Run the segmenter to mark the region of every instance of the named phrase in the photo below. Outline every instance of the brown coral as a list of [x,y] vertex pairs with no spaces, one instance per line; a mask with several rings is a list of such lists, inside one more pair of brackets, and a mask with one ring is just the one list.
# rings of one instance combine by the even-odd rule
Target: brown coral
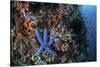
[[66,52],[68,49],[70,44],[63,40],[58,40],[53,44],[56,50],[59,51]]

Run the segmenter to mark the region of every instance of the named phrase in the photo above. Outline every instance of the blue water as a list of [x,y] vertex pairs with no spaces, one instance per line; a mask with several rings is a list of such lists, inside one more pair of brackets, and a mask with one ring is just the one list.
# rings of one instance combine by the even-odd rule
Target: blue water
[[85,17],[85,22],[86,20],[85,24],[87,28],[87,37],[89,45],[89,52],[88,50],[89,58],[92,60],[90,61],[95,61],[96,59],[96,6],[90,5],[84,5],[79,8],[79,9],[84,17]]

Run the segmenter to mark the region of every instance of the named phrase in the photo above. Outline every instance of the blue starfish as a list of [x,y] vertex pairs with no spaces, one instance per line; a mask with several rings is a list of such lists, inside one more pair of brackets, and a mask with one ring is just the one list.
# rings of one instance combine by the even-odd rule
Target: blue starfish
[[50,54],[54,56],[57,56],[56,52],[50,49],[49,46],[51,46],[54,41],[55,37],[56,38],[58,37],[56,36],[51,37],[49,41],[48,40],[48,31],[47,27],[44,31],[43,38],[41,36],[39,30],[39,28],[36,28],[35,31],[36,36],[40,44],[40,48],[38,50],[35,55],[40,55],[40,54],[44,48],[49,54]]

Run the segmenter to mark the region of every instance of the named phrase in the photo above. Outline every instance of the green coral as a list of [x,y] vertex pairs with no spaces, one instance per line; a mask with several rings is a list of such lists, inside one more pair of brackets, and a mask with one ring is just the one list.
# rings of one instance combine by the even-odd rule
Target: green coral
[[37,56],[33,55],[31,58],[33,63],[36,64],[49,64],[54,61],[55,57],[51,55],[44,50],[43,50],[41,54],[42,55]]

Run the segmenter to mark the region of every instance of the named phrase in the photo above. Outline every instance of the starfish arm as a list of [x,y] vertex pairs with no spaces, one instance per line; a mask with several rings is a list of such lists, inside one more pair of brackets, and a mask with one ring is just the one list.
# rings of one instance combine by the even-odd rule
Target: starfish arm
[[36,36],[41,45],[43,44],[43,40],[41,36],[38,28],[36,28],[35,31]]
[[47,27],[44,31],[43,37],[44,43],[45,44],[47,44],[48,38],[48,32]]
[[38,50],[35,55],[38,56],[36,55],[40,55],[41,51],[42,53],[43,47],[39,47],[41,48],[38,48]]
[[52,50],[47,47],[45,47],[46,51],[49,53],[54,56],[57,56],[57,53],[56,52]]
[[55,36],[51,37],[51,38],[48,43],[48,46],[51,46],[54,41],[54,39],[58,37],[59,36]]

